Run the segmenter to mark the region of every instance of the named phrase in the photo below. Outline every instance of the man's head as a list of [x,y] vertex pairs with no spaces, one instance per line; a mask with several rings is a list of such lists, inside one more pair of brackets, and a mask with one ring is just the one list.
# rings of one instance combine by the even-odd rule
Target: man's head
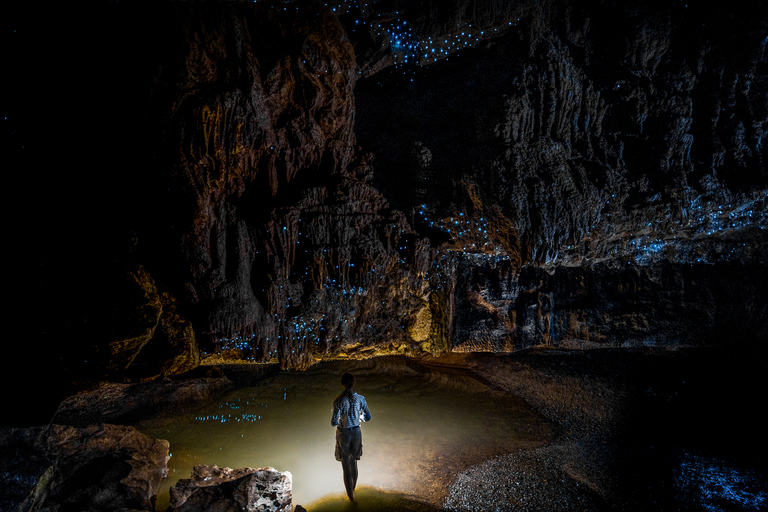
[[355,379],[353,375],[350,373],[344,373],[341,378],[341,384],[347,389],[352,389],[355,383]]

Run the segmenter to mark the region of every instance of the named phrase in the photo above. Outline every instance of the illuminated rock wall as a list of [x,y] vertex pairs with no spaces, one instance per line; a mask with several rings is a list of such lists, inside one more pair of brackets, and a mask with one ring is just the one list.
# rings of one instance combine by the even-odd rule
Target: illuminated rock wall
[[343,354],[358,356],[380,353],[414,353],[445,350],[447,339],[444,328],[432,327],[432,318],[450,318],[444,311],[451,295],[439,285],[437,251],[414,232],[402,213],[391,209],[386,199],[370,184],[372,171],[365,154],[356,147],[353,129],[355,60],[352,46],[332,12],[315,4],[297,2],[286,12],[263,5],[222,9],[218,6],[185,12],[178,37],[185,49],[158,79],[163,89],[155,95],[170,94],[172,108],[163,119],[167,135],[179,152],[170,154],[175,168],[174,185],[191,204],[181,236],[181,251],[186,270],[184,295],[196,316],[206,351],[257,361],[280,360],[284,366],[306,366],[316,359]]

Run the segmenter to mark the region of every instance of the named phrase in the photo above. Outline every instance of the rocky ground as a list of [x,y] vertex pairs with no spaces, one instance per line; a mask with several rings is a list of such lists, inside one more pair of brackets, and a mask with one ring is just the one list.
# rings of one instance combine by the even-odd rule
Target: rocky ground
[[540,448],[499,456],[461,472],[448,487],[442,509],[454,511],[496,510],[760,510],[768,501],[766,474],[756,468],[765,467],[764,457],[754,452],[761,435],[753,407],[767,391],[759,370],[763,357],[753,354],[724,354],[720,352],[678,350],[636,351],[602,349],[590,351],[541,350],[509,356],[474,354],[461,361],[488,383],[518,395],[560,428],[554,443]]
[[[514,354],[455,354],[420,359],[416,362],[436,369],[461,367],[489,386],[518,395],[555,425],[555,438],[545,446],[503,454],[445,477],[445,492],[438,496],[431,492],[395,498],[407,510],[438,509],[453,511],[497,510],[760,510],[768,501],[768,478],[757,469],[765,466],[764,456],[755,449],[761,436],[755,410],[767,388],[759,373],[765,362],[765,355],[699,350],[600,349],[581,351],[543,349]],[[0,456],[5,470],[1,509],[14,511],[46,466],[42,427],[2,429]],[[371,506],[386,506],[391,497],[371,497]]]

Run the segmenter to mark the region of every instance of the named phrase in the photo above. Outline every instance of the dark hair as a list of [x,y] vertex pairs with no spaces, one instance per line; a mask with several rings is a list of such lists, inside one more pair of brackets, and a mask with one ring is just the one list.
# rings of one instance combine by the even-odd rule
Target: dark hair
[[354,393],[353,389],[355,382],[354,376],[350,373],[344,373],[341,377],[341,383],[346,389],[337,397],[337,401],[345,397],[350,400],[352,399]]
[[355,380],[354,376],[350,373],[344,373],[341,377],[341,383],[347,390],[351,390],[355,384]]

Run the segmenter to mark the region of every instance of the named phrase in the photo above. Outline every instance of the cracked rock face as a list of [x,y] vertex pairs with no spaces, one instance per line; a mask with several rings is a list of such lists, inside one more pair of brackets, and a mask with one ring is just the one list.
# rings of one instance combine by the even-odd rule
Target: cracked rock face
[[250,468],[234,469],[203,465],[194,466],[191,479],[183,479],[170,489],[172,510],[178,512],[188,511],[192,512],[202,510],[265,512],[280,512],[293,510],[292,501],[292,477],[290,472],[281,472],[269,467],[260,469]]
[[[71,205],[70,197],[85,198],[80,212],[53,221],[39,250],[36,285],[23,293],[51,309],[51,286],[73,291],[73,300],[47,321],[41,339],[54,353],[77,354],[77,371],[87,375],[94,360],[114,378],[146,378],[196,365],[197,350],[231,359],[280,362],[285,367],[304,367],[322,358],[476,350],[513,350],[538,345],[568,345],[708,342],[735,326],[748,339],[764,339],[766,320],[766,149],[768,70],[764,12],[758,2],[709,8],[641,2],[609,6],[597,1],[456,2],[287,3],[282,10],[264,1],[251,5],[166,5],[147,16],[139,9],[117,5],[97,12],[112,29],[78,27],[104,41],[101,96],[124,98],[114,116],[94,115],[99,105],[82,94],[80,128],[115,127],[93,132],[94,143],[78,181],[111,183],[105,198],[89,200],[80,184],[59,177],[48,185],[52,206]],[[97,334],[115,309],[90,307],[94,304],[125,305],[143,313],[133,332],[65,344],[82,325]],[[119,273],[141,270],[142,305],[127,288],[94,286],[105,268]],[[59,155],[81,130],[62,130]],[[23,94],[32,103],[46,97],[39,87]],[[74,234],[73,226],[104,235],[104,240]],[[58,31],[63,49],[78,46]],[[53,248],[75,244],[72,256]],[[110,161],[115,183],[101,170]],[[96,73],[88,66],[81,66],[84,79]],[[75,267],[77,279],[62,277]]]

